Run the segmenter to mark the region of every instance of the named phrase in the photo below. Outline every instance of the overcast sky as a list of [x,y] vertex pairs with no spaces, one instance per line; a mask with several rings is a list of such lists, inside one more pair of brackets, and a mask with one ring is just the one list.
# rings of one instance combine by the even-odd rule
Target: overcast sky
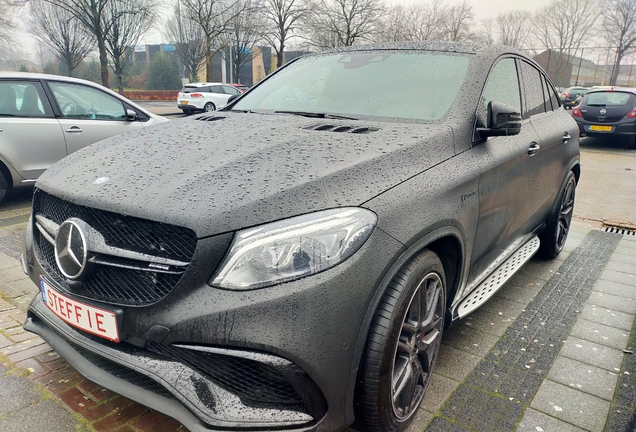
[[[468,0],[473,7],[474,17],[474,28],[477,29],[479,22],[485,19],[494,17],[503,12],[507,12],[513,10],[527,10],[534,12],[548,4],[552,0]],[[24,51],[31,53],[31,59],[35,61],[36,41],[30,34],[23,31],[18,31],[16,38]],[[167,42],[163,37],[159,31],[154,31],[141,42],[150,44]],[[415,4],[423,0],[386,0],[390,3],[395,4]],[[162,9],[163,14],[170,14],[170,0],[160,0],[165,5]],[[453,4],[460,3],[462,0],[445,0],[449,4]],[[24,28],[23,23],[18,23],[18,29]],[[425,2],[433,1],[435,0],[425,0]]]

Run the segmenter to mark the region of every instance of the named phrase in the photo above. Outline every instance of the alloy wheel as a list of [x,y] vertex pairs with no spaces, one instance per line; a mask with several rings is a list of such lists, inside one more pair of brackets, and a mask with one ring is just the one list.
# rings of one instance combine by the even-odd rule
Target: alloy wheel
[[432,369],[440,346],[443,327],[443,307],[442,296],[443,284],[438,273],[431,272],[424,277],[413,294],[402,324],[396,349],[392,373],[392,403],[395,416],[400,420],[408,418],[419,405],[424,395],[430,380]]
[[575,195],[575,182],[570,180],[565,190],[561,204],[557,232],[557,244],[559,248],[562,248],[567,238],[571,223],[573,211]]

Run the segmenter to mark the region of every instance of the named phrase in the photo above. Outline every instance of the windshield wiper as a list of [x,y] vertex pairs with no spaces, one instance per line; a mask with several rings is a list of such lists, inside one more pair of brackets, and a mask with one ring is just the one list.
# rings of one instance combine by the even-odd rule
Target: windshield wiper
[[298,111],[275,111],[275,113],[297,115],[306,117],[317,118],[334,119],[355,120],[359,120],[356,118],[343,116],[331,114],[323,113],[306,112]]

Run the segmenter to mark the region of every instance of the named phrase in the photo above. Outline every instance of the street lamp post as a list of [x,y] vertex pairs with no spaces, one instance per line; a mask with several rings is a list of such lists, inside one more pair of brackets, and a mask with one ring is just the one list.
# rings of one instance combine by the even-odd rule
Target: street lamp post
[[[229,53],[230,61],[229,59],[230,79],[230,83],[233,83],[233,63],[232,48],[233,44],[231,38],[235,31],[236,30],[232,27],[226,27],[224,30],[226,37],[229,41]],[[223,70],[223,76],[225,76],[225,65],[224,63]],[[224,49],[224,53],[223,58],[225,59],[226,55]]]

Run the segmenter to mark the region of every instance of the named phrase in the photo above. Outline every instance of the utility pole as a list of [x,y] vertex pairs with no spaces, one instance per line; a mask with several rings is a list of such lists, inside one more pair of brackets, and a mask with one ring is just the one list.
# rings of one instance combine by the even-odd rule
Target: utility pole
[[575,86],[578,86],[578,80],[579,78],[581,65],[583,57],[584,52],[584,48],[582,48],[581,51],[581,56],[579,62],[576,79],[575,84]]
[[608,47],[607,52],[604,74],[603,81],[602,85],[606,85],[607,71],[608,66],[609,58],[611,47]]

